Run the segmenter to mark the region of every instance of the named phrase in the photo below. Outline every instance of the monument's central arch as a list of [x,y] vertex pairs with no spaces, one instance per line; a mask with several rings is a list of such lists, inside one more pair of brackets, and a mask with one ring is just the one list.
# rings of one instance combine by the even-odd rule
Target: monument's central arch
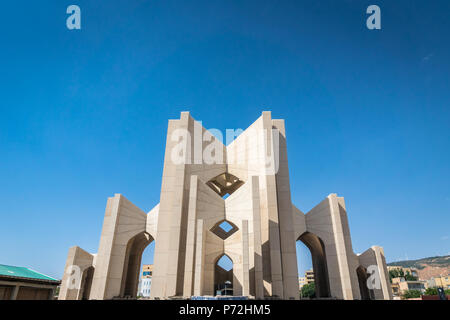
[[300,241],[308,248],[311,253],[313,269],[314,276],[315,292],[317,298],[331,298],[330,285],[326,256],[325,251],[325,247],[323,242],[318,236],[314,234],[309,232],[305,232],[297,239]]
[[125,257],[124,267],[122,275],[122,280],[120,293],[120,297],[135,297],[137,296],[139,281],[142,256],[145,249],[153,240],[152,236],[145,232],[143,232],[131,238],[128,242],[126,250]]
[[215,295],[233,295],[233,263],[231,259],[225,254],[224,254],[218,258],[215,264],[214,269],[214,291]]
[[[360,288],[360,283],[364,282],[363,275],[357,268],[374,266],[381,278],[381,287],[373,290],[375,299],[390,299],[390,288],[382,247],[373,247],[358,256],[353,251],[344,199],[333,193],[304,215],[291,201],[285,120],[272,119],[270,112],[265,112],[232,142],[226,146],[187,112],[182,112],[180,119],[169,120],[159,204],[148,213],[144,212],[119,193],[108,199],[98,252],[92,255],[78,247],[70,248],[59,299],[111,299],[117,297],[136,297],[142,252],[154,240],[155,246],[151,299],[162,299],[200,295],[216,295],[221,288],[232,287],[232,295],[258,298],[275,297],[283,299],[299,299],[296,241],[301,241],[311,250],[318,297],[330,297],[340,299],[359,299],[368,293]],[[217,265],[217,261],[224,253],[231,259],[233,267],[229,271]],[[84,282],[72,287],[75,275],[71,273],[74,266],[79,269],[78,275],[85,275]]]

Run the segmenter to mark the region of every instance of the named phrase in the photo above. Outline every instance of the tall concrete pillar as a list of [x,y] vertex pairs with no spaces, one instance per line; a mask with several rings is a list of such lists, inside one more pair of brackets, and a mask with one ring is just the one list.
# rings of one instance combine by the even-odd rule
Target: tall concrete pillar
[[205,245],[204,222],[201,218],[197,222],[197,233],[196,238],[197,236],[196,249],[195,265],[194,288],[194,295],[198,296],[203,294],[204,288],[203,283],[204,285],[204,266],[205,254],[204,249]]
[[252,201],[253,223],[253,239],[252,237],[254,252],[253,251],[254,269],[254,294],[257,299],[261,299],[264,298],[264,291],[263,268],[262,250],[261,241],[261,227],[260,208],[259,185],[259,180],[257,176],[251,177],[252,189]]
[[278,155],[274,154],[274,161],[278,161],[278,165],[275,165],[278,169],[275,174],[276,178],[277,198],[279,222],[280,244],[282,259],[283,289],[284,299],[299,299],[297,260],[295,240],[295,234],[292,211],[293,213],[291,198],[287,152],[284,120],[272,120],[272,125],[279,130],[272,130],[272,150],[278,150]]
[[250,289],[249,266],[249,241],[248,224],[248,220],[243,220],[242,223],[242,260],[243,258],[242,269],[243,272],[242,277],[242,296],[246,296],[250,295]]
[[189,205],[187,228],[186,247],[186,257],[184,281],[183,297],[190,297],[193,293],[193,281],[194,275],[195,257],[196,231],[197,223],[196,225],[197,215],[197,193],[198,177],[194,175],[191,178],[190,188]]
[[391,300],[393,296],[384,254],[383,248],[377,246],[373,246],[367,250],[363,253],[358,256],[359,265],[365,268],[370,278],[369,280],[371,287],[369,290],[372,290],[374,294],[374,298],[378,300]]
[[[278,205],[276,179],[273,169],[265,166],[260,168],[261,216],[262,221],[261,226],[261,231],[263,254],[263,264],[264,282],[265,290],[269,296],[274,296],[283,297],[283,278],[281,249],[279,225]],[[258,144],[262,151],[259,156],[269,157],[273,164],[277,162],[272,151],[272,121],[270,112],[263,112],[261,129]]]
[[333,232],[336,251],[339,273],[339,282],[340,280],[342,298],[348,300],[352,300],[355,294],[360,292],[355,289],[357,288],[358,280],[354,271],[357,267],[352,268],[352,262],[349,258],[353,253],[351,246],[351,241],[349,237],[348,230],[345,230],[345,225],[347,224],[346,217],[342,215],[339,200],[336,194],[332,194],[328,196],[329,202],[330,200],[331,219],[333,226]]
[[[132,270],[137,268],[137,265],[140,261],[140,255],[145,247],[150,241],[147,235],[143,235],[146,230],[147,218],[147,214],[138,208],[122,195],[116,194],[115,196],[108,199],[103,226],[101,238],[97,255],[95,268],[90,295],[90,299],[110,299],[121,296],[124,292],[125,287],[129,288],[136,285],[137,276]],[[126,293],[132,296],[137,293],[136,287],[136,293],[130,292],[135,290],[133,289]],[[126,272],[130,269],[130,273]]]
[[94,256],[77,246],[69,248],[68,256],[66,262],[64,273],[61,283],[61,286],[59,294],[58,299],[63,300],[77,300],[81,299],[83,288],[83,275],[85,270],[93,265],[94,260]]
[[[155,250],[154,267],[152,283],[151,297],[167,297],[182,294],[184,282],[179,284],[178,278],[184,278],[184,259],[179,259],[181,254],[184,256],[184,249],[179,246],[185,243],[186,230],[182,223],[185,222],[183,213],[187,200],[184,193],[186,174],[186,164],[191,162],[191,137],[189,129],[189,119],[190,117],[188,112],[182,112],[180,120],[170,120],[167,134],[166,147],[161,193],[157,234],[158,241],[155,244]],[[181,157],[177,159],[175,151],[180,153]]]

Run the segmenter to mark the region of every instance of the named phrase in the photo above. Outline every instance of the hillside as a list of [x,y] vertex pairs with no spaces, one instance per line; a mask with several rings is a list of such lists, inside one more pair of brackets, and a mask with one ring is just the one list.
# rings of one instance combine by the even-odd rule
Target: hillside
[[388,266],[398,266],[405,267],[414,268],[418,269],[419,279],[424,280],[431,279],[429,278],[433,277],[450,274],[450,255],[445,256],[441,256],[431,257],[414,260],[409,260],[393,262],[388,264]]

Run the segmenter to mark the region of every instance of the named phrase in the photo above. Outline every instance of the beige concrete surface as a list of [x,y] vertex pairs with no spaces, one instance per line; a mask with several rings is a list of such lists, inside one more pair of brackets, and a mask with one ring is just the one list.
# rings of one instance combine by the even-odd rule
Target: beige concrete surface
[[[382,248],[373,247],[358,257],[353,251],[344,199],[332,193],[315,207],[305,214],[292,204],[287,153],[287,140],[284,120],[273,119],[267,111],[226,147],[187,112],[182,112],[179,120],[169,120],[159,203],[149,213],[145,213],[120,194],[108,199],[98,252],[95,256],[75,246],[69,250],[60,299],[81,299],[88,294],[88,299],[107,299],[136,296],[142,252],[149,243],[155,241],[154,265],[151,292],[151,299],[166,299],[174,296],[187,298],[193,295],[214,295],[224,279],[232,279],[233,294],[260,298],[275,297],[283,299],[299,299],[296,241],[302,241],[311,251],[318,298],[357,299],[365,298],[390,299],[388,276]],[[69,288],[70,269],[72,265],[79,265],[83,273],[89,269],[93,276],[86,273],[78,288]],[[370,293],[366,287],[370,266],[375,266],[381,279],[381,287]],[[232,271],[226,273],[216,263],[225,254],[233,263]],[[219,227],[224,220],[233,227],[228,233]]]

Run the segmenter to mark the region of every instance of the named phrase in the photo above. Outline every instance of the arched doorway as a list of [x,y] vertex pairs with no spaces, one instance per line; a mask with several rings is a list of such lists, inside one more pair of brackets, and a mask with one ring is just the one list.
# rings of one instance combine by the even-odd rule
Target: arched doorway
[[326,298],[331,297],[327,263],[326,259],[325,248],[323,241],[319,237],[314,234],[309,232],[305,232],[299,237],[297,241],[299,241],[303,244],[309,249],[312,263],[313,276],[309,272],[305,275],[298,275],[301,277],[307,277],[306,282],[311,282],[310,277],[314,278],[313,279],[315,291],[315,298]]
[[359,284],[361,299],[364,300],[371,300],[372,298],[372,290],[369,290],[368,286],[367,285],[368,276],[366,268],[359,266],[356,271],[357,271],[358,280]]
[[83,271],[80,294],[80,299],[83,300],[88,300],[90,295],[91,288],[94,272],[94,267],[90,266]]
[[231,259],[227,254],[222,254],[217,260],[214,266],[214,295],[229,296],[233,296],[233,263]]
[[130,239],[127,245],[125,257],[124,268],[122,276],[121,288],[120,295],[122,297],[128,297],[135,298],[137,297],[141,266],[142,254],[145,249],[153,240],[152,236],[146,232],[143,232]]
[[151,286],[153,274],[153,265],[154,257],[155,241],[153,241],[145,248],[142,255],[140,271],[139,276],[138,298],[150,299],[151,291]]

